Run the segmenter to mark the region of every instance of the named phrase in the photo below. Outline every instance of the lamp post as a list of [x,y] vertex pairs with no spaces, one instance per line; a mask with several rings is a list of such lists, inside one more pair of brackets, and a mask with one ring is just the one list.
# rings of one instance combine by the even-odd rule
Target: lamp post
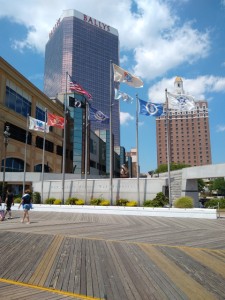
[[3,176],[2,193],[2,200],[4,203],[5,199],[5,177],[6,161],[6,155],[8,143],[8,139],[10,135],[9,128],[11,127],[7,126],[6,125],[6,129],[3,134],[4,138],[4,147],[5,145],[4,149],[5,149],[4,155],[4,159]]

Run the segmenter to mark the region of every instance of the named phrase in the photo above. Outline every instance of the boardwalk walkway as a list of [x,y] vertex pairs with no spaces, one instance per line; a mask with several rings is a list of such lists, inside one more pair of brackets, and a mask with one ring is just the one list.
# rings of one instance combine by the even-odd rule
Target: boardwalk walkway
[[31,212],[31,225],[20,223],[21,211],[13,211],[14,218],[0,223],[0,299],[18,299],[22,300],[45,299],[97,299],[120,300],[179,299],[225,299],[225,218],[215,220],[130,216],[45,212]]

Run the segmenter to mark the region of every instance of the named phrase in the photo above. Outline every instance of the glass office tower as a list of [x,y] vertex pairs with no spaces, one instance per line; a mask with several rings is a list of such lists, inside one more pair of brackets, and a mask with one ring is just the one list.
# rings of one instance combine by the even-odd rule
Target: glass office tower
[[[45,60],[44,92],[50,97],[56,97],[58,93],[64,93],[69,92],[69,77],[65,74],[71,75],[72,79],[78,83],[92,95],[91,105],[105,114],[109,116],[110,112],[110,61],[118,65],[119,63],[119,42],[118,31],[110,26],[93,18],[75,10],[65,10],[48,37],[50,38],[46,45]],[[114,146],[120,146],[120,130],[119,107],[119,102],[113,100],[112,111],[112,132],[114,136]],[[91,122],[91,128],[93,131],[98,130],[109,130],[109,125]]]

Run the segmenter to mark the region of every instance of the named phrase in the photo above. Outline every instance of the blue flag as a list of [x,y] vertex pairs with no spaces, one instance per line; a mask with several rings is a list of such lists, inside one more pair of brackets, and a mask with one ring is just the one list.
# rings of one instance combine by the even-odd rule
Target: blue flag
[[163,104],[159,104],[151,102],[147,102],[143,100],[139,99],[138,98],[139,102],[139,113],[143,115],[150,116],[158,117],[162,115],[163,113]]
[[104,113],[90,106],[89,107],[89,117],[90,121],[92,121],[104,124],[109,124],[109,117],[104,114]]

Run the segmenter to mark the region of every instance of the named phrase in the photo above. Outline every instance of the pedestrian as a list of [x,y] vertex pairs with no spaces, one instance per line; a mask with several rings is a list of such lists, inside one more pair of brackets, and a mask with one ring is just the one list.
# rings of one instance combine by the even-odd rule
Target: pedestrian
[[11,206],[14,205],[14,196],[11,189],[9,188],[8,188],[5,202],[6,206],[6,209],[4,217],[6,217],[7,213],[9,214],[9,215],[8,219],[12,219],[11,210]]
[[24,222],[27,217],[27,223],[25,224],[30,224],[29,211],[30,210],[32,206],[31,201],[31,192],[30,190],[26,190],[24,196],[23,194],[21,202],[18,208],[19,210],[21,205],[22,205],[24,210],[24,214],[22,219],[21,222],[24,223]]
[[2,208],[2,199],[0,195],[0,221],[4,221],[5,212],[4,211],[4,205]]

